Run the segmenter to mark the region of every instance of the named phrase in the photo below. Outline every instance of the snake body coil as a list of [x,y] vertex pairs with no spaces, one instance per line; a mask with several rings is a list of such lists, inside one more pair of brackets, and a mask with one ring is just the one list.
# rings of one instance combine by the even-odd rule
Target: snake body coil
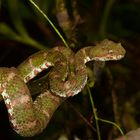
[[[105,40],[95,46],[96,47],[91,46],[85,47],[80,50],[74,55],[69,48],[68,50],[67,48],[67,52],[70,52],[67,59],[69,60],[69,69],[68,76],[65,81],[60,80],[59,73],[51,73],[50,76],[50,88],[52,92],[60,96],[65,97],[73,96],[77,94],[83,89],[87,82],[87,76],[86,63],[93,60],[96,61],[101,61],[118,60],[124,57],[125,53],[125,51],[123,47],[122,47],[120,43],[115,43],[106,39]],[[63,48],[59,48],[58,52],[62,52]],[[63,53],[64,55],[64,52]]]
[[[122,44],[111,42],[113,41],[105,40],[94,47],[86,47],[80,50],[75,54],[69,49],[62,47],[57,47],[49,51],[50,52],[45,51],[41,51],[31,56],[20,65],[16,68],[3,68],[5,67],[0,68],[0,92],[3,97],[5,103],[7,107],[9,115],[9,118],[14,130],[19,134],[23,136],[32,136],[39,133],[43,131],[43,130],[47,125],[51,117],[56,109],[62,101],[60,97],[67,97],[75,95],[80,92],[85,85],[87,81],[87,74],[86,67],[85,63],[93,60],[97,61],[118,60],[122,58],[125,54],[125,51],[121,45]],[[45,92],[41,94],[33,101],[26,83],[33,78],[39,73],[51,66],[53,68],[49,76],[50,90]],[[52,95],[56,94],[57,96]]]

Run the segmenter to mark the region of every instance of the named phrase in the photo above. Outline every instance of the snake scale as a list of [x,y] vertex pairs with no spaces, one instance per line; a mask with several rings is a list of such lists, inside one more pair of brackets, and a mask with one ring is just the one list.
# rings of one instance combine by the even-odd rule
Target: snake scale
[[[3,98],[7,108],[10,122],[16,132],[22,136],[33,136],[42,132],[47,125],[51,117],[61,101],[59,98],[62,97],[66,97],[73,96],[79,93],[84,87],[87,82],[87,72],[85,64],[89,61],[99,61],[118,60],[124,57],[125,53],[124,49],[120,43],[115,43],[106,39],[95,46],[90,46],[80,49],[77,53],[73,53],[70,49],[63,47],[55,47],[49,51],[40,51],[32,55],[28,58],[16,68],[12,68],[0,67],[0,92]],[[41,94],[33,101],[28,88],[26,84],[29,80],[33,79],[38,74],[49,67],[53,67],[49,75],[49,83],[50,89],[45,92]],[[53,107],[53,105],[58,103],[58,105]],[[56,97],[52,94],[57,95]]]

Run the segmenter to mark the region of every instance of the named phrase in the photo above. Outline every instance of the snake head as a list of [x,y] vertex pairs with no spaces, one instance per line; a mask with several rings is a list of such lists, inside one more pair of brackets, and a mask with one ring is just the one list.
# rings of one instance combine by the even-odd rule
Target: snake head
[[126,52],[124,48],[122,47],[121,43],[116,43],[112,41],[106,39],[102,41],[94,47],[93,52],[91,50],[92,55],[94,55],[94,60],[101,61],[117,60],[119,60],[124,57],[124,56]]

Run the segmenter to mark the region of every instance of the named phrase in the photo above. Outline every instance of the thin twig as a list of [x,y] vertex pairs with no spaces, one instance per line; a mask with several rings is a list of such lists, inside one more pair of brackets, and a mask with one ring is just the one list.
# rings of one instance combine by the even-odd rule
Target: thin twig
[[31,0],[29,0],[35,7],[44,17],[49,23],[58,35],[61,39],[67,48],[69,48],[68,44],[67,43],[59,31],[52,22],[49,18],[37,5]]
[[96,126],[97,130],[98,140],[101,140],[101,138],[99,126],[97,114],[96,110],[93,99],[91,93],[91,92],[88,86],[87,85],[87,89],[89,94],[91,104],[93,111],[93,112],[95,119]]
[[89,122],[76,108],[68,101],[67,101],[69,105],[76,113],[89,127],[95,132],[96,132],[96,130]]

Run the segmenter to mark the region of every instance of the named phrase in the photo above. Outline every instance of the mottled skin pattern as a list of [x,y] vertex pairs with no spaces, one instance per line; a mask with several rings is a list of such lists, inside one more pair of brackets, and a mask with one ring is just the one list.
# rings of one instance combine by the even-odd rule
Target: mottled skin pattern
[[[71,50],[64,47],[56,47],[48,52],[44,51],[41,51],[31,56],[26,60],[17,68],[0,68],[0,92],[3,97],[9,113],[9,118],[14,130],[19,134],[23,136],[33,136],[43,131],[43,130],[47,125],[52,115],[56,109],[60,104],[62,100],[59,96],[63,97],[67,97],[75,95],[80,92],[85,85],[87,81],[87,74],[86,67],[85,63],[92,60],[99,61],[118,60],[122,58],[125,54],[125,50],[123,49],[121,45],[108,40],[105,40],[98,44],[94,47],[87,47],[82,49],[75,54]],[[54,67],[53,68],[49,75],[51,80],[49,81],[50,87],[50,91],[47,91],[41,94],[33,101],[26,83],[33,78],[39,73],[50,66]],[[54,96],[55,93],[58,96]]]
[[[59,73],[61,77],[61,79],[63,79],[67,76],[64,74],[67,74],[68,68],[66,56],[65,56],[59,52],[55,50],[55,49],[59,48],[57,47],[53,49],[47,52],[48,51],[40,51],[32,55],[22,63],[18,66],[18,70],[21,76],[24,81],[24,82],[28,82],[30,79],[34,78],[37,74],[46,69],[52,66],[52,67],[56,67],[54,66],[57,65],[57,69],[61,69],[61,73]],[[62,68],[63,66],[63,70]]]
[[[92,46],[86,47],[78,51],[75,55],[71,54],[71,55],[68,59],[70,64],[69,65],[69,72],[68,76],[65,81],[61,81],[59,80],[60,78],[56,72],[56,74],[52,73],[50,75],[50,88],[52,92],[60,96],[65,97],[73,96],[77,94],[83,89],[87,82],[87,76],[86,63],[93,60],[96,61],[105,61],[114,60],[118,60],[124,57],[125,53],[125,51],[123,47],[122,47],[120,43],[115,43],[106,39],[105,40],[98,44],[94,47]],[[61,53],[61,50],[60,51]]]
[[34,102],[33,101],[29,92],[29,90],[26,84],[24,83],[26,83],[33,78],[39,73],[45,69],[49,68],[48,67],[57,65],[58,70],[59,69],[61,68],[61,73],[59,73],[62,81],[65,78],[67,73],[68,67],[66,59],[63,55],[64,54],[59,53],[54,50],[52,50],[48,52],[44,51],[41,51],[31,56],[20,65],[17,69],[15,68],[3,68],[5,67],[0,68],[0,92],[2,96],[3,97],[8,110],[9,115],[9,119],[13,128],[16,132],[22,136],[33,136],[36,134],[41,133],[48,123],[52,115],[63,100],[59,97],[55,96],[49,91],[47,91],[38,96]]
[[37,97],[35,101],[33,102],[32,98],[26,85],[23,80],[19,77],[19,75],[18,71],[14,68],[0,68],[0,73],[4,75],[1,78],[1,85],[2,95],[5,101],[5,103],[8,109],[9,117],[11,124],[16,132],[22,136],[32,136],[36,134],[41,133],[48,123],[52,115],[58,106],[61,102],[61,100],[57,97],[52,96],[52,94],[48,91],[45,92]]

